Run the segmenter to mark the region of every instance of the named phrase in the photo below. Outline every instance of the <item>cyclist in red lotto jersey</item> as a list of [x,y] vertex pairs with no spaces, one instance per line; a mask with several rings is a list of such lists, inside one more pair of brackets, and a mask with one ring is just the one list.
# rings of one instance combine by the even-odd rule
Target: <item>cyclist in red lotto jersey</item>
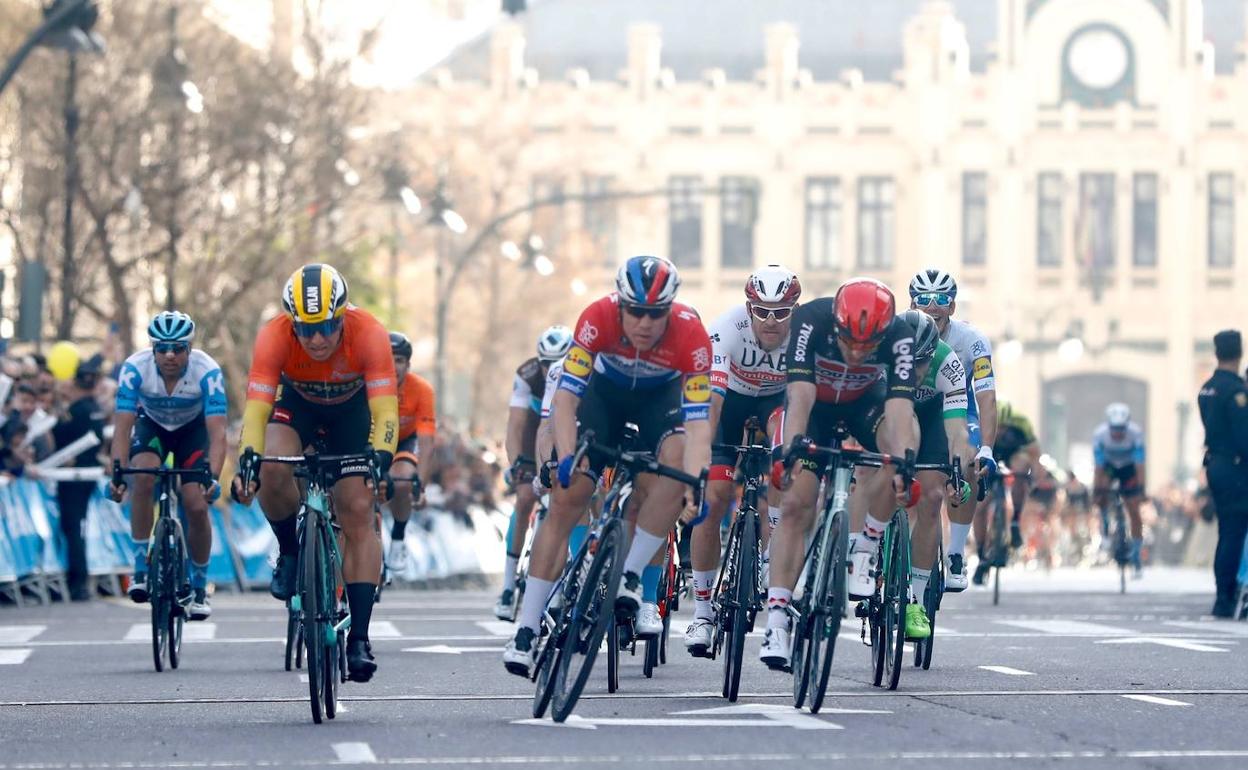
[[[680,279],[674,266],[659,257],[639,256],[628,260],[617,273],[616,292],[596,301],[582,312],[574,329],[574,342],[563,362],[563,373],[553,400],[554,440],[558,483],[554,484],[549,512],[532,545],[529,576],[519,616],[517,632],[504,651],[504,666],[514,674],[528,676],[533,665],[540,618],[565,561],[570,530],[580,521],[606,461],[591,454],[580,468],[572,467],[579,435],[591,429],[599,443],[618,444],[626,422],[638,425],[641,447],[654,451],[661,463],[680,467],[696,476],[709,465],[711,438],[709,422],[711,346],[707,333],[695,309],[674,301]],[[683,485],[668,479],[645,475],[638,478],[634,492],[641,501],[616,605],[617,609],[637,614],[635,626],[640,637],[657,635],[663,625],[643,592],[641,575],[682,512]]]

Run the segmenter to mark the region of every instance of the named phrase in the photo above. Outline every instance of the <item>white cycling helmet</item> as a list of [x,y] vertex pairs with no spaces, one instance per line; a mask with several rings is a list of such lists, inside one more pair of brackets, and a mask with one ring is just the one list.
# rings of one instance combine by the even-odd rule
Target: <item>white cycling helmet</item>
[[539,360],[547,363],[556,361],[562,358],[571,347],[573,340],[572,330],[562,325],[553,325],[541,333],[537,346],[537,356]]
[[745,289],[746,296],[749,302],[794,305],[800,297],[801,287],[798,277],[794,272],[782,266],[773,264],[758,270],[748,277]]
[[929,268],[918,273],[913,277],[909,285],[909,294],[912,299],[920,294],[933,293],[947,294],[956,299],[957,293],[957,283],[950,274],[943,270],[933,268]]
[[1125,403],[1115,402],[1107,406],[1105,414],[1108,425],[1112,428],[1125,428],[1128,424],[1130,420],[1130,409]]

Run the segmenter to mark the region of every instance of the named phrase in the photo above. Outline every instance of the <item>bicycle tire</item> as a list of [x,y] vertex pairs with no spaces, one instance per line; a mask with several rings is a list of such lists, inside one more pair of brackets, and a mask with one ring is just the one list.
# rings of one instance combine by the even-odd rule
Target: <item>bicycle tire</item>
[[291,607],[290,599],[287,602],[288,618],[285,643],[284,670],[288,672],[292,670],[292,666],[295,656],[296,636],[297,632],[296,629],[299,621],[296,613]]
[[153,561],[149,568],[149,595],[154,667],[157,672],[164,671],[165,646],[167,642],[168,614],[168,604],[165,594],[163,571],[163,562],[159,555],[160,546],[159,541]]
[[922,659],[918,661],[918,647],[916,644],[916,665],[921,662],[922,670],[930,670],[932,655],[936,633],[936,617],[945,589],[945,576],[943,543],[938,543],[937,560],[924,597],[924,606],[928,618],[930,631],[929,637],[922,641]]
[[800,709],[806,702],[809,685],[809,644],[813,626],[812,617],[817,568],[821,559],[822,538],[817,537],[810,546],[810,552],[806,559],[805,579],[801,599],[794,601],[792,605],[796,613],[796,619],[792,626],[792,639],[790,655],[790,666],[793,678],[794,698],[794,707]]
[[324,715],[329,719],[334,719],[337,712],[337,688],[342,677],[341,658],[345,643],[343,632],[332,630],[342,614],[337,588],[332,546],[327,539],[333,534],[321,527],[318,538],[319,548],[320,583],[324,606],[333,610],[323,617],[319,625],[324,634],[323,640],[322,679],[321,691]]
[[740,537],[736,549],[736,562],[734,570],[735,584],[730,595],[731,634],[725,651],[723,675],[723,695],[731,702],[738,701],[745,642],[749,624],[748,613],[755,600],[754,591],[759,555],[759,525],[757,511],[751,509],[740,512],[737,517],[741,519]]
[[[559,660],[561,670],[552,702],[552,718],[561,724],[571,714],[592,671],[593,664],[608,624],[615,621],[614,603],[623,571],[625,535],[620,520],[613,519],[605,525],[597,543],[597,549],[578,591],[569,622],[569,628]],[[575,658],[581,658],[578,666]]]
[[658,651],[659,643],[657,638],[644,639],[643,660],[643,676],[651,679],[658,664]]
[[845,551],[847,540],[847,512],[839,511],[832,516],[825,533],[825,552],[827,556],[823,561],[822,590],[817,593],[818,605],[812,616],[813,624],[811,632],[808,675],[811,679],[809,705],[811,713],[818,713],[824,701],[842,619],[845,597],[846,564],[848,555]]
[[891,525],[894,529],[888,568],[886,572],[884,604],[885,670],[888,690],[897,690],[904,657],[906,608],[909,602],[909,538],[908,517],[904,510],[898,510]]
[[[533,717],[539,719],[544,716],[559,682],[558,673],[563,670],[559,660],[568,630],[568,614],[561,609],[553,614],[554,625],[539,651],[533,675],[535,690],[532,711]],[[573,556],[570,565],[565,568],[566,578],[560,589],[561,608],[571,607],[579,590],[581,576],[588,551],[583,545],[579,552]]]
[[321,688],[323,684],[321,673],[323,669],[323,637],[319,632],[319,617],[323,611],[320,581],[319,552],[313,511],[309,510],[306,514],[304,537],[301,550],[301,595],[303,638],[307,665],[310,707],[314,723],[320,724],[323,719]]
[[998,607],[1000,598],[1000,575],[1005,553],[1005,530],[1006,526],[1005,507],[1005,489],[1003,485],[996,488],[995,495],[993,522],[994,528],[992,543],[993,605]]
[[619,619],[614,617],[614,612],[607,630],[607,685],[608,693],[614,693],[618,691],[619,683],[620,647],[621,636]]
[[187,555],[185,543],[179,526],[174,525],[171,532],[173,556],[173,585],[179,587],[175,590],[173,602],[170,608],[167,651],[170,668],[175,670],[180,666],[181,654],[182,633],[186,615],[185,607],[177,602],[177,590],[186,583],[188,577],[186,573]]

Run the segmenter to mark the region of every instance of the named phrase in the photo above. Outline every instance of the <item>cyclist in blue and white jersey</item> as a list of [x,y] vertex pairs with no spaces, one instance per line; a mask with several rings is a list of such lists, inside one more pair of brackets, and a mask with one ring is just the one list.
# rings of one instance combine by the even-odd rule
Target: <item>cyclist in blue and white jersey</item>
[[1109,528],[1108,501],[1111,481],[1117,479],[1120,483],[1120,491],[1130,519],[1131,535],[1131,547],[1130,558],[1137,578],[1141,573],[1142,522],[1140,508],[1144,493],[1145,440],[1142,429],[1130,419],[1130,408],[1124,403],[1111,403],[1106,410],[1106,421],[1097,427],[1093,435],[1093,449],[1095,468],[1093,485],[1095,500],[1101,516],[1103,535],[1108,542]]
[[[218,478],[225,458],[227,399],[223,374],[217,362],[201,350],[191,348],[197,326],[187,314],[175,311],[157,313],[147,328],[152,347],[132,354],[122,365],[118,385],[111,456],[121,466],[152,468],[160,466],[168,452],[173,454],[176,467],[203,471],[203,482],[183,484],[180,495],[188,526],[187,538],[191,564],[189,585],[178,588],[184,600],[189,595],[188,613],[191,620],[205,620],[212,614],[206,594],[207,570],[213,540],[208,506],[219,494]],[[153,522],[154,476],[130,476],[127,484],[132,484],[131,527],[134,549],[134,576],[128,591],[132,600],[142,603],[148,601],[147,556]],[[111,486],[113,500],[121,501],[126,484]]]
[[[909,285],[912,309],[923,310],[937,323],[941,340],[953,350],[965,370],[973,397],[967,400],[967,423],[971,444],[978,449],[977,460],[991,472],[995,467],[992,449],[997,429],[997,407],[991,344],[984,334],[968,323],[952,318],[956,308],[957,285],[953,277],[943,270],[930,268],[916,273]],[[985,541],[986,521],[973,505],[949,510],[951,534],[946,557],[946,591],[959,592],[967,588],[968,582],[964,554],[966,539],[975,523],[978,543]],[[1016,520],[1011,527],[1014,538],[1021,537]],[[1021,490],[1024,485],[1014,485]],[[1021,502],[1015,510],[1021,510]]]

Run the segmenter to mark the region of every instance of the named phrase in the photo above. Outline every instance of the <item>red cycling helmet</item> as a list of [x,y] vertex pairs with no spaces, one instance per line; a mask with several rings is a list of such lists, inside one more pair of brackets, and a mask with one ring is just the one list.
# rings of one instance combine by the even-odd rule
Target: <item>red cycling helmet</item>
[[860,344],[878,343],[895,316],[895,300],[891,291],[882,282],[869,278],[853,278],[842,285],[835,296],[834,322],[838,336],[849,342]]

